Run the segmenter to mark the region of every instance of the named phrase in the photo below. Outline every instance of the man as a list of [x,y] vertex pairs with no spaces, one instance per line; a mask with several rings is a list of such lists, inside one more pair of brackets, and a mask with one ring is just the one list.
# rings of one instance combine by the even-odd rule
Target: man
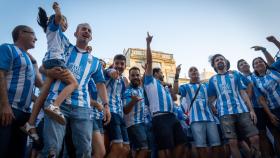
[[136,152],[135,157],[138,158],[147,158],[148,156],[148,137],[145,128],[146,128],[145,123],[144,113],[145,111],[145,106],[144,91],[142,87],[141,82],[140,69],[136,67],[132,67],[129,71],[129,76],[130,84],[127,88],[124,94],[124,105],[125,121],[127,129],[130,142],[132,147]]
[[[98,59],[94,57],[86,50],[89,42],[92,38],[92,30],[89,24],[83,23],[78,25],[75,33],[76,41],[76,46],[70,44],[69,48],[65,52],[67,67],[73,74],[77,80],[79,84],[78,88],[64,101],[60,108],[67,121],[66,121],[71,127],[73,142],[76,152],[76,157],[91,157],[92,124],[92,112],[90,104],[90,97],[88,91],[88,83],[90,79],[93,79],[96,84],[100,96],[103,102],[104,110],[107,119],[110,120],[110,116],[106,89],[102,69]],[[54,121],[47,116],[45,116],[44,133],[44,155],[47,157],[58,156],[62,146],[66,130],[66,125],[62,125]],[[53,102],[61,91],[66,85],[60,80],[56,80],[51,86],[48,96],[45,103],[46,107]],[[59,67],[44,71],[46,75],[55,76],[59,79],[61,76],[65,75],[65,70],[61,70]]]
[[260,149],[263,157],[270,157],[270,153],[273,153],[271,149],[272,149],[272,145],[269,141],[266,135],[266,131],[267,123],[269,120],[265,113],[262,105],[260,105],[257,99],[257,98],[260,94],[259,90],[254,86],[254,82],[256,82],[256,80],[254,77],[253,73],[251,73],[249,64],[243,59],[239,59],[237,63],[237,67],[238,69],[242,74],[241,78],[243,83],[244,83],[247,88],[247,93],[252,102],[255,113],[256,113],[257,119],[258,120],[256,126],[257,127],[259,131],[260,143]]
[[215,54],[211,60],[211,65],[218,74],[214,76],[209,80],[209,86],[208,91],[209,101],[212,109],[214,113],[218,113],[214,105],[215,99],[220,119],[221,126],[224,137],[229,140],[230,149],[232,154],[233,158],[241,158],[241,156],[238,147],[237,133],[248,138],[251,144],[251,151],[253,156],[260,157],[259,146],[259,142],[258,131],[254,124],[257,121],[255,113],[249,98],[245,90],[246,88],[242,82],[239,73],[235,71],[228,71],[229,68],[225,57],[220,54]]
[[[200,158],[204,157],[209,154],[207,148],[209,143],[212,151],[212,157],[218,157],[218,146],[220,146],[220,139],[216,123],[208,105],[208,98],[207,93],[208,83],[201,83],[198,70],[196,67],[191,67],[188,72],[190,80],[190,84],[185,84],[180,86],[179,91],[177,89],[174,85],[176,91],[182,97],[186,97],[186,104],[184,104],[189,106],[184,107],[185,112],[189,113],[191,129],[194,138],[195,144],[198,150],[198,154]],[[179,70],[175,73],[179,75],[180,71]],[[194,99],[196,92],[198,95]],[[190,107],[191,102],[193,102],[192,106]],[[175,84],[176,86],[176,81]]]
[[112,118],[111,117],[111,121],[108,125],[107,128],[111,145],[110,152],[108,155],[109,158],[120,158],[127,157],[128,154],[130,149],[129,146],[129,141],[127,131],[123,117],[123,101],[122,103],[123,94],[128,83],[127,79],[123,75],[123,73],[126,67],[126,59],[124,55],[120,54],[119,54],[114,57],[112,68],[105,70],[106,85],[108,94],[109,102],[110,109]]
[[152,114],[152,121],[153,131],[155,138],[156,143],[158,147],[158,156],[161,158],[178,158],[182,156],[184,148],[184,145],[186,142],[183,130],[180,123],[172,112],[173,110],[173,98],[175,93],[171,92],[169,88],[163,85],[163,79],[164,77],[160,68],[156,68],[152,69],[152,64],[153,62],[150,44],[152,40],[152,36],[148,35],[146,39],[147,43],[147,62],[145,75],[144,80],[144,87],[148,98],[150,111]]
[[4,44],[0,46],[0,51],[1,55],[0,62],[0,87],[1,85],[0,94],[0,153],[1,157],[24,157],[27,138],[27,135],[20,130],[20,128],[28,119],[30,115],[31,111],[31,103],[32,91],[34,87],[35,79],[35,70],[33,64],[36,64],[36,60],[31,60],[28,55],[27,51],[35,47],[35,43],[37,39],[34,32],[32,28],[24,25],[20,25],[13,28],[12,35],[14,44]]

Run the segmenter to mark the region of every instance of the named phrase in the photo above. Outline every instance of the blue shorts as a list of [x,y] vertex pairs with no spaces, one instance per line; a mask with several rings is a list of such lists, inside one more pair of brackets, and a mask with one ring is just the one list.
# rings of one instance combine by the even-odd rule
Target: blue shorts
[[139,123],[141,124],[138,124],[128,127],[127,130],[130,142],[131,145],[133,149],[137,151],[137,150],[148,149],[148,136],[146,132],[145,125],[144,123]]
[[104,134],[103,124],[103,120],[101,119],[93,119],[93,133],[96,132],[101,132],[99,133]]
[[109,129],[107,129],[109,136],[109,138],[110,142],[114,143],[118,143],[129,144],[128,134],[127,131],[124,120],[121,116],[115,113],[111,113],[111,120],[107,127]]
[[[198,122],[194,122],[191,124],[191,128],[195,144],[196,147],[207,147],[208,145],[212,147],[221,145],[220,137],[219,134],[217,126],[215,122],[205,121],[200,121]],[[207,143],[208,141],[208,144]]]
[[64,60],[62,59],[49,59],[51,60],[47,60],[43,62],[44,68],[47,69],[51,69],[55,67],[60,67],[64,69],[66,69],[67,68]]

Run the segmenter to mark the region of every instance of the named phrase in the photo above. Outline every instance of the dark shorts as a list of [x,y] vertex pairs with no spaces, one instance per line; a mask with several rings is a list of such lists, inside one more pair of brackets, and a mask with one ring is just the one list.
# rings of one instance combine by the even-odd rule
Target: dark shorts
[[[270,110],[280,121],[280,108],[278,108]],[[273,125],[271,122],[272,121],[269,121],[268,126],[268,128],[272,130],[273,129],[279,130],[277,131],[280,132],[280,127],[279,123],[278,126]]]
[[180,123],[176,118],[174,114],[170,113],[168,113],[166,114],[158,115],[153,117],[152,122],[153,128],[153,132],[155,137],[155,141],[157,144],[159,150],[171,149],[181,144],[186,144],[187,142],[183,129]]
[[221,128],[225,139],[237,139],[239,133],[242,138],[244,137],[247,138],[258,134],[259,133],[258,130],[251,119],[249,113],[241,113],[239,114],[235,114],[225,115],[220,117]]
[[103,120],[101,119],[93,119],[93,132],[101,132],[99,133],[104,134],[103,124]]
[[138,124],[128,127],[127,130],[130,142],[131,145],[133,149],[137,151],[137,150],[148,149],[148,136],[146,131],[145,124],[143,123],[139,123],[141,124]]
[[254,108],[254,110],[256,114],[257,118],[257,122],[256,127],[257,127],[259,131],[266,131],[266,127],[268,126],[269,119],[263,109],[264,108]]
[[128,134],[127,131],[124,120],[121,116],[115,113],[111,113],[111,120],[107,127],[108,135],[109,133],[109,138],[110,142],[114,143],[118,143],[129,144]]
[[49,59],[51,60],[47,60],[43,62],[44,68],[47,69],[51,69],[55,67],[60,67],[64,69],[66,69],[67,68],[64,60],[60,59]]

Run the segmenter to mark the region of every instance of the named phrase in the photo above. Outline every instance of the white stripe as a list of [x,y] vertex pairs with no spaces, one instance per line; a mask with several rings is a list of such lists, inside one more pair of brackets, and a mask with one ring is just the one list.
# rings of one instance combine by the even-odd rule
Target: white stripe
[[21,50],[18,47],[14,46],[20,57],[21,61],[21,65],[19,73],[17,86],[16,89],[16,93],[13,99],[13,102],[19,102],[22,95],[24,85],[25,77],[26,76],[21,76],[22,74],[22,72],[24,72],[26,68],[26,64],[27,66],[25,59],[22,55],[23,55]]
[[[162,86],[161,88],[162,90],[162,94],[161,94],[163,97],[163,110],[166,111],[168,109],[167,106],[168,108],[167,103],[167,95],[165,87]],[[160,106],[162,106],[161,104]],[[160,95],[160,94],[159,93],[159,95]]]
[[[229,88],[226,81],[226,77],[230,77],[226,75],[222,75],[221,77],[222,85],[226,86],[222,88],[226,88],[222,90],[224,90],[224,92],[226,99],[227,104],[227,108],[229,112],[229,113],[233,113],[233,109],[229,94],[228,95],[229,91],[228,92]],[[232,88],[231,90],[233,90]]]

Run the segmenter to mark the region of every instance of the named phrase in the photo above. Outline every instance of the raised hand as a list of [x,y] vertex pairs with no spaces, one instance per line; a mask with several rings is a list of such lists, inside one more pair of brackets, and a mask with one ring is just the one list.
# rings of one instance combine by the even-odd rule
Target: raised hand
[[278,40],[273,36],[268,36],[266,39],[270,42],[274,42]]
[[147,37],[146,38],[147,44],[150,44],[152,41],[153,36],[150,35],[148,31],[147,33]]
[[256,51],[264,51],[262,52],[266,51],[266,48],[261,46],[254,46],[250,48],[253,49]]
[[58,8],[59,8],[59,4],[56,2],[54,2],[52,6],[52,7],[54,10]]
[[176,68],[176,74],[178,74],[179,76],[181,69],[181,64],[179,64]]

